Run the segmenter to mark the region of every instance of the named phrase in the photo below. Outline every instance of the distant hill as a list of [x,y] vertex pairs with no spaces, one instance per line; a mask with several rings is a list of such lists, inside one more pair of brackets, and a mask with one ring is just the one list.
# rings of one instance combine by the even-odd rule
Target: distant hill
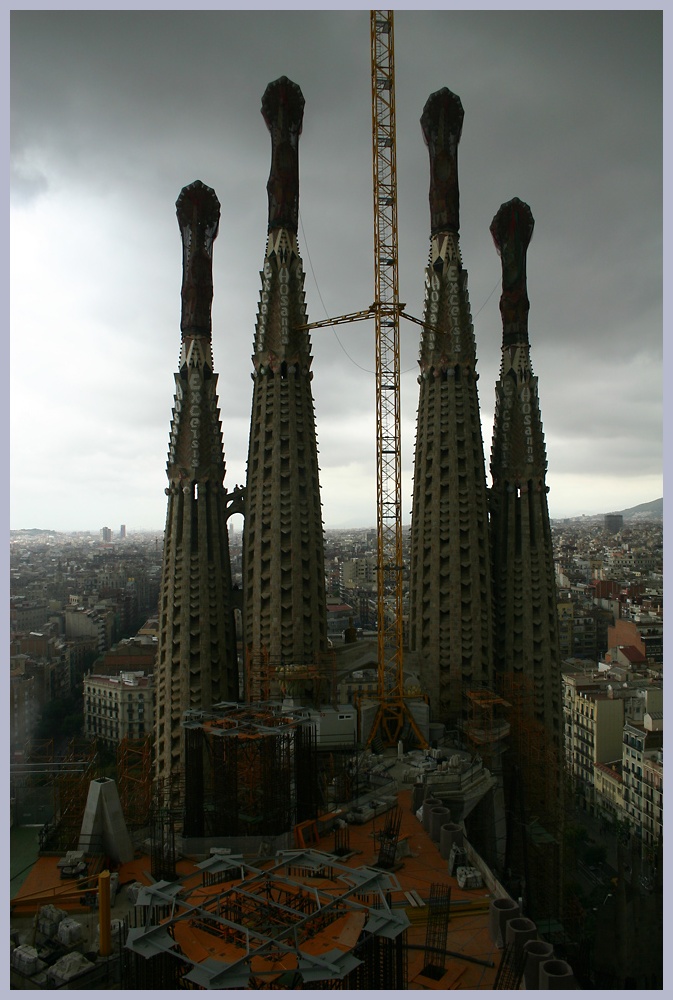
[[10,535],[37,535],[46,534],[55,535],[59,533],[53,529],[30,528],[30,529],[10,529]]
[[625,521],[633,518],[644,519],[652,518],[663,519],[663,497],[652,501],[647,502],[619,511],[613,512],[622,514]]
[[564,518],[560,519],[552,518],[553,521],[559,520],[567,522],[573,522],[575,521],[587,523],[592,522],[602,522],[606,513],[622,514],[625,522],[633,520],[637,521],[656,520],[663,520],[663,497],[655,500],[637,505],[620,511],[610,510],[603,513],[577,515],[572,517]]

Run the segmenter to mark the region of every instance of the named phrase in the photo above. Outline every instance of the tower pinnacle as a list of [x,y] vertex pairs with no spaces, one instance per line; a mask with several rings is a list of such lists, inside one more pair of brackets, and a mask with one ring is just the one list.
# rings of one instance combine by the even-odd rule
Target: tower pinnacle
[[213,244],[218,232],[220,215],[220,204],[213,190],[198,180],[182,189],[176,204],[177,216],[183,242],[183,265],[181,330],[184,335],[211,337],[211,311],[213,295],[212,262]]
[[506,480],[517,489],[534,480],[537,489],[543,489],[546,469],[546,452],[537,395],[537,380],[532,369],[528,336],[528,322],[529,302],[527,293],[526,256],[534,226],[534,220],[529,206],[517,198],[502,205],[491,224],[490,230],[502,263],[502,290],[500,305],[503,329],[501,370],[498,385],[491,468],[495,486],[499,480]]
[[278,227],[285,227],[296,233],[298,226],[299,180],[298,146],[303,124],[304,99],[299,87],[284,76],[268,85],[262,99],[262,114],[271,135],[272,147],[271,169],[267,186],[269,209],[268,231]]
[[526,269],[527,251],[534,228],[534,220],[529,206],[515,197],[510,201],[502,205],[491,224],[490,230],[494,243],[502,261],[502,292],[500,300],[500,309],[503,325],[503,342],[507,345],[522,341],[528,343],[528,322],[529,302],[527,294],[527,284]]
[[430,156],[430,194],[431,234],[441,231],[459,232],[459,193],[457,163],[457,150],[462,131],[464,113],[461,100],[446,87],[430,95],[425,105],[421,119],[421,125]]

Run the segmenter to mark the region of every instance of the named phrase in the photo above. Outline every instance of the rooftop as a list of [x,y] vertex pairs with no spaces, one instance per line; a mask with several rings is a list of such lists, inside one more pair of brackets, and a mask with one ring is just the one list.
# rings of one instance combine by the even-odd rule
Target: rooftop
[[[262,887],[271,882],[289,892],[320,900],[325,912],[339,906],[339,923],[329,920],[305,950],[312,952],[319,968],[321,957],[336,961],[334,952],[347,954],[365,922],[388,920],[391,928],[377,931],[386,937],[407,924],[407,976],[409,989],[492,989],[502,954],[489,935],[489,908],[492,898],[505,895],[491,877],[478,888],[462,887],[448,869],[448,862],[412,809],[412,790],[402,787],[397,794],[400,823],[395,864],[386,872],[376,867],[388,814],[378,812],[364,823],[348,823],[348,852],[344,856],[335,854],[336,832],[333,824],[315,824],[313,840],[305,830],[306,847],[268,857],[214,855],[180,860],[177,865],[178,883],[156,882],[151,875],[151,857],[137,852],[134,860],[118,868],[119,888],[111,913],[112,919],[128,919],[134,909],[133,889],[139,905],[138,884],[175,901],[173,913],[164,923],[171,926],[170,935],[152,944],[136,927],[136,952],[145,946],[174,955],[171,949],[178,938],[192,968],[189,979],[206,986],[213,974],[209,958],[230,961],[238,956],[246,967],[246,945],[214,926],[226,898],[252,898],[250,914],[257,913],[264,904]],[[12,928],[29,932],[37,907],[50,902],[82,924],[86,940],[81,951],[98,950],[98,913],[90,904],[97,881],[61,880],[57,857],[39,857],[12,902]],[[437,885],[448,894],[449,915],[444,954],[438,954],[430,970],[426,952],[430,895]],[[252,971],[270,982],[288,972],[296,958],[294,947],[282,967],[260,958]],[[231,866],[236,865],[236,878],[207,887],[206,873],[219,865]],[[368,898],[362,879],[384,886],[382,909]],[[347,958],[339,957],[336,968],[346,968]],[[471,857],[467,843],[469,863],[481,863],[476,855]],[[199,919],[195,922],[195,906],[199,906]],[[350,905],[341,905],[346,896]]]

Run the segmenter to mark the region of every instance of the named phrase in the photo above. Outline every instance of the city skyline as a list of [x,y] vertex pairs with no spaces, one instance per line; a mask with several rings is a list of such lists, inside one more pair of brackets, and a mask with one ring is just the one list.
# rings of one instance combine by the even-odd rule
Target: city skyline
[[[300,85],[306,100],[300,158],[299,244],[304,262],[309,322],[367,307],[373,296],[368,12],[57,12],[11,13],[12,96],[11,203],[11,527],[89,530],[126,523],[128,530],[160,530],[164,522],[168,432],[179,343],[181,254],[174,205],[181,188],[198,178],[214,189],[222,205],[221,228],[237,253],[215,253],[212,345],[218,371],[228,489],[245,482],[252,383],[249,378],[266,224],[269,139],[259,108],[267,83],[285,74]],[[395,16],[401,298],[410,314],[421,316],[428,245],[428,166],[419,120],[427,95],[446,85],[460,97],[466,112],[458,161],[461,202],[461,244],[469,278],[487,470],[500,350],[500,262],[487,228],[501,204],[516,196],[529,203],[537,223],[528,256],[531,349],[542,400],[551,518],[620,510],[662,495],[661,12],[398,12]],[[312,332],[315,401],[324,525],[330,529],[376,524],[373,323]],[[409,522],[420,328],[404,323],[401,330],[403,522]]]
[[[62,535],[66,537],[87,536],[93,538],[100,535],[105,531],[110,531],[110,544],[131,540],[136,537],[152,536],[156,539],[157,535],[165,530],[163,525],[145,528],[137,527],[130,529],[124,524],[125,534],[121,538],[120,531],[121,525],[105,525],[84,528],[58,529],[43,525],[30,526],[32,527],[11,528],[10,533],[14,535],[31,534],[47,534]],[[589,525],[600,523],[606,515],[617,515],[623,512],[615,509],[554,518],[549,517],[556,527],[565,524]],[[325,533],[330,534],[347,535],[365,533],[373,534],[372,553],[376,543],[376,523],[345,526],[325,525]],[[629,528],[634,524],[639,526],[657,523],[664,518],[655,513],[648,515],[638,515],[633,522],[629,519],[625,519],[624,528]],[[231,517],[229,524],[230,537],[240,544],[243,527],[243,522]],[[659,502],[663,502],[663,497],[656,500],[648,501],[630,508],[624,508],[625,512]],[[410,532],[410,522],[406,521],[403,526],[405,535]]]

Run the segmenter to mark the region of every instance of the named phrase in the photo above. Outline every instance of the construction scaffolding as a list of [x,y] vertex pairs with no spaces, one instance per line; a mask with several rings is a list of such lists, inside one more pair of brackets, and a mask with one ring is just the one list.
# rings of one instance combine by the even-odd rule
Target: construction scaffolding
[[151,872],[153,880],[171,882],[177,878],[177,858],[174,823],[168,810],[159,806],[153,809],[150,819],[151,833]]
[[267,649],[258,650],[246,649],[245,681],[245,699],[248,704],[262,703],[281,698],[292,698],[307,706],[317,708],[322,704],[331,704],[335,702],[336,688],[336,657],[333,650],[317,655],[315,661],[310,663],[272,663]]
[[53,740],[33,740],[26,743],[24,753],[14,755],[10,764],[10,803],[12,822],[17,825],[35,825],[42,823],[52,822],[57,812],[56,790],[54,784],[54,747]]
[[45,763],[52,763],[55,758],[54,741],[52,737],[45,739],[32,739],[26,742],[24,753],[24,758],[26,762],[34,764]]
[[250,704],[269,701],[271,697],[273,670],[269,661],[269,654],[266,648],[254,651],[246,647],[245,658],[244,681],[244,693],[245,701]]
[[185,837],[272,837],[289,832],[297,822],[316,817],[319,799],[315,731],[298,712],[286,711],[277,703],[246,705],[232,703],[218,706],[214,713],[189,713],[185,716],[184,833]]
[[[191,876],[142,888],[137,898],[135,926],[129,929],[125,947],[132,958],[126,962],[123,988],[232,989],[406,989],[406,932],[410,922],[403,910],[392,910],[388,902],[391,892],[400,888],[395,876],[372,868],[350,868],[331,855],[309,850],[280,852],[274,859],[253,866],[238,856],[215,855],[196,865],[203,877],[200,883]],[[372,905],[362,902],[363,893],[372,899]]]
[[395,866],[401,819],[401,809],[397,804],[387,815],[383,830],[378,834],[379,848],[377,867],[387,870],[392,870]]
[[443,883],[432,883],[430,889],[429,910],[427,922],[423,974],[432,979],[438,980],[442,978],[446,970],[446,948],[450,910],[451,888],[449,884]]
[[364,755],[358,752],[357,746],[355,742],[349,745],[335,746],[324,748],[317,747],[319,802],[319,808],[324,810],[335,809],[350,802],[358,797],[367,786],[367,778],[363,773]]
[[520,990],[525,968],[526,953],[513,942],[504,946],[493,989],[506,990]]
[[468,690],[465,695],[467,703],[467,721],[464,732],[473,754],[479,754],[487,767],[492,771],[498,772],[502,765],[502,755],[507,747],[507,742],[510,732],[510,723],[507,719],[505,713],[511,706],[509,702],[493,691],[482,688]]
[[149,736],[142,740],[125,737],[118,746],[116,763],[117,783],[122,811],[128,828],[138,828],[148,825],[152,800],[152,781],[153,773],[152,740]]
[[71,738],[64,754],[49,758],[49,749],[53,753],[53,743],[49,740],[30,750],[24,772],[24,779],[42,785],[48,784],[52,787],[54,798],[54,814],[52,820],[44,824],[40,832],[40,851],[66,852],[77,849],[85,806],[91,781],[98,776],[96,739],[86,740]]
[[550,933],[560,928],[559,917],[563,911],[563,861],[566,791],[561,755],[541,723],[535,718],[533,681],[521,673],[502,674],[499,687],[502,697],[509,705],[510,738],[508,752],[505,756],[504,774],[508,819],[506,867],[521,873],[527,912]]

